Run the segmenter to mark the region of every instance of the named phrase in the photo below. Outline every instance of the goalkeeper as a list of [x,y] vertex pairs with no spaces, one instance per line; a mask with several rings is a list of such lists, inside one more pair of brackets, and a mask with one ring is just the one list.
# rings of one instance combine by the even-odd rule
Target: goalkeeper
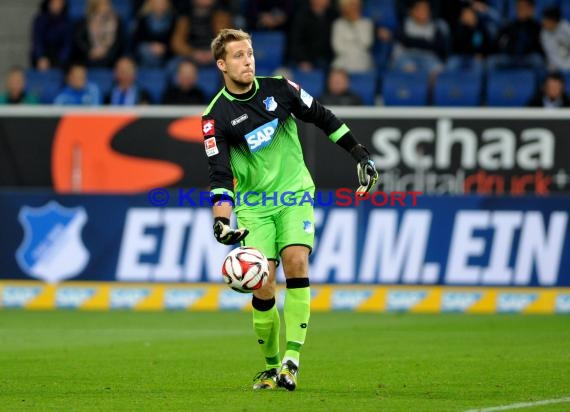
[[[357,163],[357,173],[360,184],[359,192],[368,192],[375,186],[378,176],[375,166],[366,149],[355,140],[348,127],[315,100],[297,84],[282,77],[255,77],[255,60],[250,36],[241,30],[223,29],[212,42],[211,49],[218,68],[222,74],[225,86],[214,98],[203,114],[202,123],[212,194],[215,238],[225,245],[240,243],[257,248],[269,258],[270,274],[266,285],[252,294],[253,324],[258,343],[265,358],[265,369],[254,378],[253,389],[273,389],[279,386],[291,390],[296,389],[301,347],[304,343],[309,323],[311,294],[308,273],[308,260],[314,241],[314,207],[306,202],[298,204],[304,193],[314,194],[314,183],[305,165],[294,118],[313,123],[325,132],[329,139],[349,152]],[[286,349],[282,358],[279,351],[280,319],[275,302],[275,269],[281,259],[286,280],[284,315],[286,331]],[[288,207],[277,203],[248,206],[236,201],[236,194],[247,192],[266,193],[269,201],[274,194],[295,193],[297,205]],[[234,209],[240,229],[231,228],[229,219]]]

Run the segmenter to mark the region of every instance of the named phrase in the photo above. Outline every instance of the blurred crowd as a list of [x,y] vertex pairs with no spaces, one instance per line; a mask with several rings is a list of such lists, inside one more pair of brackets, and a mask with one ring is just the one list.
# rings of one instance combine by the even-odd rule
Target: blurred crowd
[[423,105],[568,107],[570,71],[570,0],[84,0],[42,0],[31,26],[30,66],[26,68],[13,67],[6,76],[5,93],[0,96],[0,103],[50,103],[61,105],[207,104],[221,85],[209,48],[211,40],[220,29],[226,27],[240,28],[252,33],[259,75],[283,74],[299,82],[326,105]]

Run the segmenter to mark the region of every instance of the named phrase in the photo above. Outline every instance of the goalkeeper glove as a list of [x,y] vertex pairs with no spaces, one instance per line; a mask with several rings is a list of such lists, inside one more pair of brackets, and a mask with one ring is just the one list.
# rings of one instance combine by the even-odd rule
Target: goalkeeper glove
[[229,218],[221,217],[215,217],[214,222],[213,228],[215,237],[217,241],[223,244],[228,245],[232,245],[238,243],[242,240],[249,234],[249,230],[244,228],[238,229],[233,229],[229,226],[230,222]]
[[360,185],[357,190],[357,192],[364,193],[368,193],[376,184],[378,180],[379,176],[374,163],[371,159],[364,159],[357,164],[357,173]]
[[370,159],[369,151],[363,145],[357,145],[351,150],[351,154],[357,161],[357,174],[360,185],[357,190],[357,193],[367,193],[375,187],[379,177],[374,161]]

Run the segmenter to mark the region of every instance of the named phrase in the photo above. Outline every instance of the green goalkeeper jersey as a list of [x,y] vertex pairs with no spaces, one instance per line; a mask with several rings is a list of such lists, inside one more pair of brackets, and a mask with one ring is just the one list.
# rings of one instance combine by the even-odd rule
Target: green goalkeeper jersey
[[[348,127],[298,85],[282,77],[256,77],[252,88],[247,94],[235,95],[224,88],[215,96],[202,117],[205,150],[209,161],[211,190],[214,196],[227,193],[234,199],[236,212],[244,207],[265,208],[280,204],[283,198],[295,192],[297,198],[314,191],[314,183],[305,164],[294,117],[314,124],[325,132],[334,143],[350,131]],[[247,193],[248,199],[243,198]]]

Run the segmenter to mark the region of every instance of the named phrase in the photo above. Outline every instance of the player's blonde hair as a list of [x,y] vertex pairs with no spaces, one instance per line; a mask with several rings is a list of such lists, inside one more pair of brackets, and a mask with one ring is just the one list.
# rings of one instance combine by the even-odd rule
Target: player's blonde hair
[[231,29],[222,29],[219,33],[213,40],[211,44],[211,50],[215,60],[224,59],[226,55],[226,44],[236,41],[248,40],[251,44],[251,36],[247,33],[241,30]]

